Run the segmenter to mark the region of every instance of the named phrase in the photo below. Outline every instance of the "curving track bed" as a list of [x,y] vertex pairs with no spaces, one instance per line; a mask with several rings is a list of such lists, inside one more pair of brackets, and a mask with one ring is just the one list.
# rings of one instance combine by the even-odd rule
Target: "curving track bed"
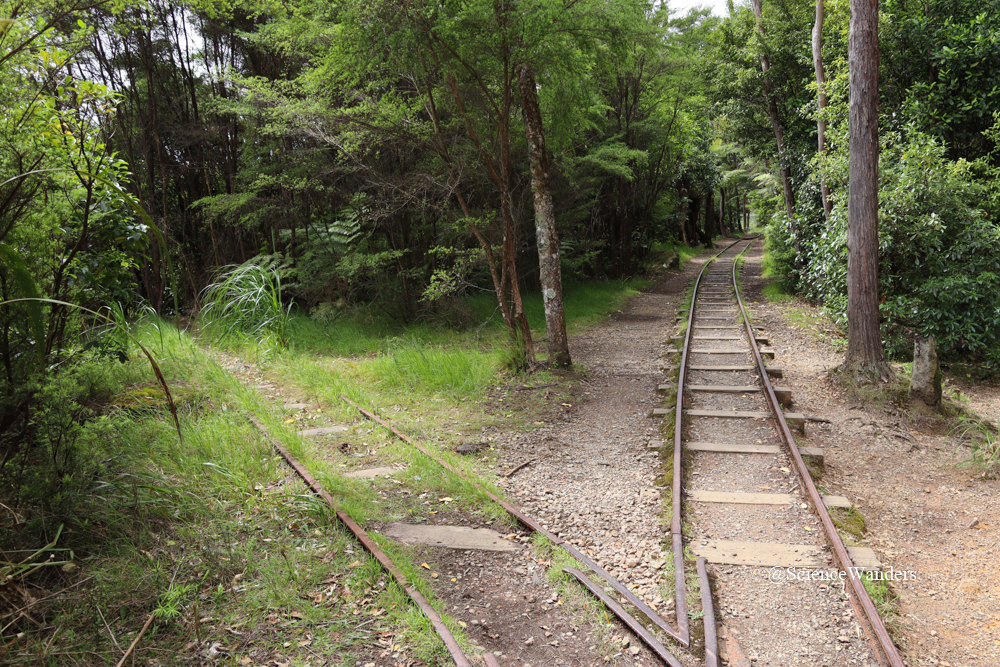
[[[903,664],[860,578],[881,566],[869,549],[846,547],[836,530],[829,511],[850,512],[850,499],[820,494],[809,470],[822,467],[822,451],[798,448],[791,424],[804,435],[808,416],[784,411],[793,401],[790,391],[774,384],[783,376],[779,367],[765,365],[765,358],[774,356],[760,332],[754,330],[737,288],[737,260],[755,240],[743,239],[724,250],[696,281],[680,358],[674,449],[674,498],[683,497],[683,521],[690,526],[685,536],[690,548],[712,575],[719,627],[717,640],[706,622],[706,663],[713,665],[716,645],[732,665],[789,665],[833,665]],[[675,503],[675,530],[681,521],[680,503]]]

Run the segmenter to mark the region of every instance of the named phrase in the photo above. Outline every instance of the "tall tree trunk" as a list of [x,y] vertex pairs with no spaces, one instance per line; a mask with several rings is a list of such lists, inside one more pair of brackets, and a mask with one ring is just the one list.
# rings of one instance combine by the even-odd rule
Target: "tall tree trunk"
[[537,97],[536,84],[530,65],[524,63],[518,67],[518,82],[525,118],[525,128],[529,152],[540,276],[546,323],[547,347],[550,363],[564,367],[571,365],[563,304],[559,245],[549,180],[549,167],[545,144],[543,122]]
[[[827,106],[827,95],[825,89],[825,76],[822,55],[822,34],[824,19],[824,0],[816,0],[816,17],[812,35],[812,52],[818,91],[817,101],[820,116],[817,122],[818,142],[818,153],[824,153],[826,147],[825,142],[826,122],[823,117],[823,113]],[[826,219],[829,220],[832,210],[832,203],[830,199],[830,189],[824,179],[821,183],[822,203]]]
[[687,235],[692,246],[701,244],[702,235],[700,231],[698,223],[704,198],[699,196],[692,199],[691,204],[688,209],[687,226]]
[[728,236],[726,221],[726,205],[727,203],[726,192],[724,188],[720,188],[720,200],[719,227],[721,235],[724,237]]
[[[761,67],[763,74],[763,87],[768,108],[769,115],[776,141],[779,157],[786,213],[792,230],[795,248],[797,256],[801,255],[801,247],[796,217],[794,196],[791,185],[790,169],[784,147],[783,129],[781,125],[773,87],[768,77],[770,66],[766,51],[762,49],[761,58]],[[758,31],[763,38],[764,33],[761,0],[752,0],[753,9],[756,19]]]
[[682,180],[682,186],[679,191],[679,198],[681,202],[681,209],[680,216],[681,224],[679,225],[680,229],[682,243],[686,246],[690,246],[689,237],[687,231],[687,223],[689,212],[689,206],[688,189]]
[[704,226],[704,235],[708,240],[708,245],[711,246],[711,241],[718,233],[717,213],[715,208],[714,197],[714,190],[710,190],[706,198],[704,209],[705,213]]
[[891,377],[891,370],[886,362],[879,329],[879,293],[878,270],[879,252],[878,229],[878,77],[879,59],[878,36],[878,0],[850,0],[851,15],[849,34],[849,151],[848,252],[847,286],[848,290],[848,348],[844,366],[846,370],[870,376]]

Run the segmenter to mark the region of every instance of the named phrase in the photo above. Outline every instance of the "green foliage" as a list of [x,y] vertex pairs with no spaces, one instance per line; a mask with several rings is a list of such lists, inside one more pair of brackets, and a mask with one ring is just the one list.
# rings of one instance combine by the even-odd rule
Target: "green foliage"
[[203,294],[204,306],[200,314],[206,333],[220,342],[254,340],[259,345],[271,339],[280,345],[286,344],[289,310],[282,302],[282,285],[278,267],[264,265],[256,259],[245,264],[228,268],[219,275],[219,280],[206,288]]
[[883,6],[887,16],[883,50],[887,55],[883,68],[887,94],[890,101],[901,105],[906,117],[920,129],[936,137],[948,147],[950,157],[974,160],[988,154],[996,144],[982,134],[993,122],[993,115],[1000,110],[1000,87],[996,80],[996,73],[1000,68],[1000,2],[993,0],[971,4],[940,0],[918,3],[890,0]]
[[[884,298],[881,308],[889,350],[903,358],[909,357],[912,333],[934,336],[942,353],[976,355],[994,367],[1000,363],[1000,259],[994,251],[1000,241],[1000,230],[981,208],[984,190],[976,181],[971,163],[948,160],[941,142],[911,127],[905,133],[887,132],[882,135],[880,206],[880,286]],[[800,278],[801,289],[843,320],[846,315],[846,201],[838,197],[830,223],[806,243],[809,261]],[[832,182],[843,182],[846,169],[845,155],[831,158],[823,172]]]
[[769,222],[765,228],[765,270],[767,275],[783,277],[786,283],[794,290],[797,275],[796,266],[796,252],[794,246],[794,237],[786,216],[783,211],[772,214]]
[[[93,34],[82,17],[89,4],[52,2],[3,3],[0,14],[13,17],[0,28],[0,134],[0,308],[0,364],[5,370],[0,376],[0,495],[27,515],[67,515],[89,490],[92,475],[102,467],[98,442],[107,437],[106,404],[123,372],[110,358],[125,350],[120,336],[127,333],[122,316],[138,307],[133,272],[149,248],[145,214],[122,184],[128,181],[128,165],[105,145],[119,96],[109,86],[83,77],[80,52]],[[111,323],[102,311],[109,303],[118,307],[119,321]]]
[[40,377],[30,389],[34,404],[30,426],[32,436],[30,444],[5,452],[10,458],[4,462],[3,490],[8,499],[17,498],[24,512],[31,515],[33,507],[39,509],[44,516],[68,518],[72,516],[81,499],[91,492],[94,476],[106,471],[108,450],[103,446],[112,434],[112,426],[108,419],[98,414],[121,388],[125,375],[116,361],[94,359],[73,366],[61,373]]

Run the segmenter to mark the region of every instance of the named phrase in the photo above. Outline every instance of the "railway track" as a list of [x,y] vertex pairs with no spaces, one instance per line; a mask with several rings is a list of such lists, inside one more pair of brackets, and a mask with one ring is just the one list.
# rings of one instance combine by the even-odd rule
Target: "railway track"
[[[821,452],[798,447],[788,423],[801,426],[810,417],[782,411],[791,401],[791,391],[772,385],[771,376],[781,377],[781,370],[764,364],[766,341],[753,328],[737,288],[736,259],[750,247],[754,239],[743,239],[730,245],[704,266],[695,283],[679,362],[676,406],[670,410],[654,410],[654,415],[675,412],[675,435],[673,443],[672,512],[669,541],[673,557],[676,602],[673,619],[663,617],[581,548],[562,538],[560,532],[496,495],[378,415],[342,397],[367,419],[376,422],[445,468],[477,487],[530,531],[540,533],[574,557],[581,567],[564,569],[604,603],[661,660],[672,667],[695,664],[720,665],[720,637],[724,641],[729,665],[741,665],[741,647],[767,646],[768,637],[760,618],[775,613],[789,620],[797,633],[800,624],[823,624],[823,614],[840,613],[833,621],[834,639],[825,641],[822,652],[809,647],[800,656],[781,662],[762,660],[757,665],[826,664],[864,664],[871,655],[884,665],[904,665],[861,581],[860,567],[878,567],[871,553],[846,547],[837,532],[827,506],[850,506],[846,499],[822,496],[816,487],[804,457],[822,458]],[[351,520],[290,453],[272,438],[275,447],[307,484],[337,512],[337,516],[406,591],[425,614],[460,667],[472,665],[441,618],[361,527]],[[767,573],[774,567],[781,571],[835,571],[847,574],[833,585],[812,586],[807,595],[798,595],[799,610],[787,594],[794,584],[777,585]],[[704,655],[693,655],[687,579],[691,552],[697,557],[694,568],[700,588],[704,636]],[[838,633],[848,631],[841,588],[854,608],[855,635],[863,628],[869,642]],[[490,652],[480,658],[490,667],[499,663]],[[787,625],[770,619],[777,632],[788,632]],[[744,623],[744,618],[756,615],[756,622]],[[749,539],[752,534],[772,539]],[[822,661],[808,661],[810,654]]]
[[[785,411],[792,401],[791,391],[771,382],[783,376],[780,368],[765,365],[764,356],[775,357],[764,345],[769,341],[754,329],[737,286],[737,260],[756,241],[747,238],[728,247],[703,269],[695,284],[680,356],[675,413],[673,496],[674,500],[673,535],[675,541],[684,518],[692,527],[688,542],[702,572],[713,571],[720,617],[725,619],[729,664],[740,664],[743,643],[759,656],[771,655],[757,664],[865,664],[868,648],[881,664],[904,665],[862,581],[865,570],[880,567],[871,551],[847,547],[837,531],[829,507],[850,507],[849,499],[822,495],[815,484],[805,458],[821,459],[822,452],[799,447],[789,424],[804,429],[809,416]],[[707,666],[718,664],[714,623],[705,623]],[[800,637],[799,645],[779,657],[776,646],[789,647],[788,636]],[[684,461],[690,461],[688,489],[684,487]],[[854,615],[841,611],[845,592]],[[859,629],[868,637],[867,647],[861,643]]]

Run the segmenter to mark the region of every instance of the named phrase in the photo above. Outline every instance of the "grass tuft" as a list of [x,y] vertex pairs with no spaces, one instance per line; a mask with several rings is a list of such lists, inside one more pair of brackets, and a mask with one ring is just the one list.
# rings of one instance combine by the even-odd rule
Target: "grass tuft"
[[866,571],[861,576],[862,583],[877,608],[879,614],[885,621],[899,615],[899,596],[885,579],[879,578],[879,572],[873,571]]
[[866,524],[863,515],[859,512],[857,508],[853,506],[849,508],[830,508],[829,512],[834,523],[838,530],[847,533],[857,540],[861,540],[866,530]]
[[970,447],[970,455],[961,463],[982,473],[983,477],[994,477],[1000,474],[1000,436],[996,424],[992,424],[980,419],[967,418],[960,418],[959,425],[952,431]]
[[281,280],[276,270],[249,262],[242,265],[228,267],[219,277],[219,281],[206,287],[202,294],[205,303],[199,317],[206,333],[219,342],[229,342],[235,340],[241,343],[256,341],[258,347],[265,340],[283,346],[285,343],[289,317],[288,310],[282,303]]
[[762,291],[764,298],[771,302],[789,302],[797,300],[795,294],[788,283],[780,280],[776,280],[765,285]]

